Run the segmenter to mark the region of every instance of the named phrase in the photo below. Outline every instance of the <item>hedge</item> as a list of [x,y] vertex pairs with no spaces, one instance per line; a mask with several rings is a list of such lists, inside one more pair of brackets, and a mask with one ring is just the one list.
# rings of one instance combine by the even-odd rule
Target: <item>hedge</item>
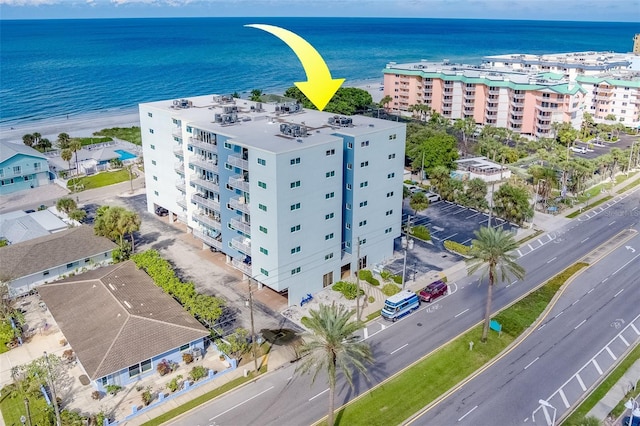
[[385,284],[382,288],[382,291],[385,295],[389,297],[400,292],[401,291],[399,287],[395,284],[391,283],[387,283],[389,284]]
[[[351,300],[355,299],[358,292],[357,284],[349,282],[343,281],[339,281],[333,285],[332,290],[340,292],[345,296],[346,299]],[[359,292],[361,296],[365,293],[361,288]]]
[[379,286],[380,284],[379,280],[373,277],[373,275],[371,271],[367,270],[360,270],[359,273],[359,278],[364,280],[368,282],[370,284],[374,286]]
[[448,250],[455,252],[464,256],[468,256],[471,249],[471,247],[449,240],[445,240],[444,243],[444,247]]
[[427,241],[431,240],[430,233],[430,231],[425,226],[421,225],[420,226],[416,226],[412,227],[411,231],[411,235],[412,235],[421,240]]

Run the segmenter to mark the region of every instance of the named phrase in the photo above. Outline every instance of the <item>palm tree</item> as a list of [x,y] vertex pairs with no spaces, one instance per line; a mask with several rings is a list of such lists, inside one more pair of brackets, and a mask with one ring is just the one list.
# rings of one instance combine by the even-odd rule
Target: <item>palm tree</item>
[[24,134],[22,138],[24,144],[30,147],[32,147],[34,143],[34,138],[32,134]]
[[418,211],[425,210],[429,205],[429,201],[423,192],[415,192],[411,197],[409,203],[410,207],[414,210],[414,216]]
[[454,124],[453,128],[461,134],[465,154],[468,153],[468,137],[472,134],[476,127],[475,119],[471,117],[465,117],[467,118],[457,120]]
[[314,382],[318,374],[323,370],[327,371],[329,384],[329,410],[327,418],[328,425],[334,426],[334,399],[337,373],[340,369],[352,388],[353,386],[352,369],[356,369],[366,377],[366,363],[373,364],[372,352],[368,343],[361,341],[354,333],[365,326],[363,322],[351,319],[356,311],[348,310],[344,306],[333,303],[332,305],[320,305],[317,311],[312,308],[309,312],[310,316],[304,321],[304,325],[311,331],[300,348],[300,355],[304,357],[304,362],[296,369],[306,374],[312,371],[312,382]]
[[253,89],[252,91],[251,89],[250,100],[252,101],[254,101],[259,102],[261,99],[262,94],[263,96],[263,91],[259,89]]
[[119,215],[117,222],[117,227],[118,231],[121,235],[120,239],[121,243],[121,247],[123,247],[123,243],[122,238],[125,234],[129,234],[131,241],[131,247],[132,253],[135,249],[134,242],[133,233],[139,230],[141,222],[140,218],[138,214],[132,211],[122,209]]
[[388,105],[393,99],[390,95],[386,95],[380,100],[379,105],[383,107],[387,110],[388,110]]
[[75,153],[76,171],[76,178],[79,174],[78,169],[78,157],[77,153],[82,147],[81,143],[79,140],[75,139],[69,142],[69,149],[73,152]]
[[486,342],[488,335],[491,313],[491,309],[493,286],[498,278],[501,282],[505,281],[510,273],[521,281],[525,275],[525,271],[523,267],[516,263],[514,255],[510,253],[518,247],[511,233],[500,228],[496,229],[489,227],[482,227],[477,231],[475,231],[476,239],[472,240],[472,245],[469,254],[471,258],[467,260],[468,265],[468,274],[471,275],[481,269],[483,269],[483,275],[488,272],[488,279],[489,277],[485,314],[482,336],[481,341]]
[[71,150],[69,149],[63,149],[60,154],[63,161],[69,162],[68,163],[68,167],[69,171],[71,169],[71,165],[70,162],[73,156],[73,154]]
[[70,138],[69,134],[65,133],[61,133],[58,135],[57,142],[60,149],[64,149],[68,148],[70,142]]

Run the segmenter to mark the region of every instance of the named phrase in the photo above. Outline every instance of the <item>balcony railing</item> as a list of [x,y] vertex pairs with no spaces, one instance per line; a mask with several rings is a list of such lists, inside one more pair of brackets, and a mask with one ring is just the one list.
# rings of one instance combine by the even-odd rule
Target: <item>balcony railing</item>
[[219,184],[212,180],[205,179],[200,175],[196,173],[192,173],[190,179],[191,183],[215,192],[219,192],[220,188],[219,189]]
[[231,226],[235,229],[240,231],[247,235],[251,235],[250,223],[242,221],[238,219],[232,218],[230,221]]
[[251,243],[249,239],[245,238],[242,239],[238,238],[233,238],[231,241],[231,247],[249,256],[251,255]]
[[498,111],[498,107],[497,105],[493,106],[491,105],[487,105],[485,108],[485,110],[490,111]]
[[200,148],[211,152],[216,152],[216,145],[212,143],[206,142],[202,140],[192,137],[190,137],[188,143],[190,145],[194,147]]
[[176,180],[175,184],[176,188],[184,193],[186,190],[186,186],[185,181],[180,179],[181,180]]
[[552,127],[551,123],[549,122],[544,124],[540,123],[537,123],[536,126],[538,129],[545,130],[550,130]]
[[181,144],[173,148],[173,153],[177,156],[183,157],[184,155],[183,148],[182,144]]
[[233,209],[246,213],[250,213],[250,208],[249,204],[245,202],[241,202],[241,197],[235,197],[230,199],[229,204]]
[[198,156],[194,156],[189,159],[189,164],[193,165],[205,170],[212,171],[216,172],[218,169],[217,164],[214,160],[210,160],[203,157]]
[[215,210],[220,212],[220,206],[219,202],[214,200],[214,199],[204,197],[202,194],[193,194],[191,198],[192,202],[196,203]]
[[227,163],[231,165],[247,171],[249,170],[248,165],[248,160],[246,160],[234,155],[229,155],[227,159]]
[[172,136],[180,139],[181,141],[182,139],[182,131],[181,127],[174,127],[172,130]]
[[229,184],[233,187],[241,190],[245,192],[249,192],[249,184],[242,175],[236,175],[229,178]]
[[187,205],[186,200],[184,196],[179,196],[178,198],[177,196],[176,202],[178,205],[184,209],[188,208],[187,207]]
[[217,230],[221,230],[221,223],[213,217],[200,212],[197,212],[193,213],[193,219],[198,222],[211,228]]
[[232,264],[233,266],[241,271],[246,275],[251,276],[251,265],[249,265],[245,263],[241,260],[236,259],[232,259]]
[[512,124],[522,124],[523,122],[523,120],[522,119],[518,119],[510,118],[509,121]]
[[515,99],[523,99],[525,98],[525,94],[518,94],[514,93],[513,95],[512,93],[512,98]]
[[215,238],[208,234],[204,232],[198,230],[194,230],[193,233],[194,236],[199,239],[206,243],[206,244],[219,250],[222,250],[222,242],[215,239]]
[[538,111],[549,112],[560,111],[560,109],[556,107],[547,106],[543,106],[539,104],[536,104],[536,108]]
[[500,94],[500,90],[498,89],[488,89],[487,93],[490,95],[498,95]]
[[174,170],[178,173],[182,175],[185,175],[184,167],[184,163],[181,161],[174,163]]

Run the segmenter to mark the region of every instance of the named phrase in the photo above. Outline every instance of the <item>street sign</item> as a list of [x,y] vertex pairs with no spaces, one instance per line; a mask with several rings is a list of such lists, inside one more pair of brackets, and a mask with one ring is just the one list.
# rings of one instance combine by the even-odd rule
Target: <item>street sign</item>
[[499,333],[501,333],[502,325],[495,320],[491,320],[490,323],[490,329],[497,331]]

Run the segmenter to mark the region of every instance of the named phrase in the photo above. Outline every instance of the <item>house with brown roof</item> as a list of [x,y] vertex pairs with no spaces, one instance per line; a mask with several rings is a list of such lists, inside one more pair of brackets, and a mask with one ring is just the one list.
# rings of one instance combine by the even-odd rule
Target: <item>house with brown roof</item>
[[131,261],[101,268],[55,282],[43,285],[38,288],[39,293],[94,386],[102,392],[108,384],[124,386],[153,373],[160,361],[182,362],[182,354],[187,351],[199,351],[204,354],[204,344],[209,332],[175,300],[158,287],[148,275]]
[[85,225],[77,227],[32,239],[0,248],[0,281],[9,282],[9,290],[12,297],[20,296],[31,291],[38,285],[52,281],[61,277],[82,272],[89,269],[112,262],[112,251],[118,246],[107,238],[95,235],[92,227]]

